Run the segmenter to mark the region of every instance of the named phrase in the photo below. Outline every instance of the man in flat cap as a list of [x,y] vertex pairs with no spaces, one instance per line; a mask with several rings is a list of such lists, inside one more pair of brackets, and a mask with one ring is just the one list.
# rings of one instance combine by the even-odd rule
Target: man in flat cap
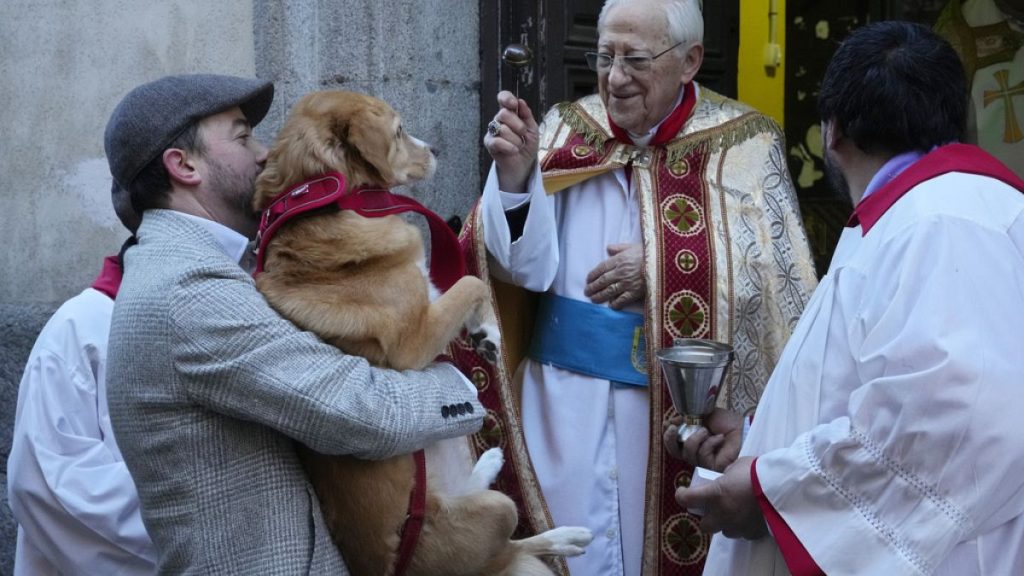
[[[295,454],[295,440],[319,452],[375,459],[411,452],[439,439],[469,434],[481,427],[483,411],[470,384],[450,365],[436,364],[421,372],[372,369],[363,358],[347,356],[279,316],[257,291],[250,275],[239,263],[259,223],[250,206],[255,178],[263,167],[267,151],[253,136],[252,129],[266,114],[274,93],[269,82],[217,75],[168,76],[130,91],[112,113],[105,134],[106,153],[114,179],[129,190],[133,206],[143,215],[136,246],[128,251],[110,333],[108,380],[111,419],[125,460],[138,486],[145,523],[159,552],[158,569],[161,574],[346,574],[344,563],[328,535],[316,497]],[[467,403],[476,408],[465,414],[442,416],[442,406]]]

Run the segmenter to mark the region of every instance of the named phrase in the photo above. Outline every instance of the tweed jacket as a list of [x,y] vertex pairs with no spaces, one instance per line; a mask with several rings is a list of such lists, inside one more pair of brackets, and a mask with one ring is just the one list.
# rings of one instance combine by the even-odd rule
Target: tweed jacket
[[[110,413],[118,443],[139,490],[144,521],[159,552],[160,574],[348,574],[325,528],[318,501],[294,452],[294,439],[320,452],[378,459],[415,450],[440,439],[470,434],[480,428],[483,412],[474,391],[450,365],[434,365],[423,372],[400,372],[371,368],[363,358],[348,356],[277,315],[257,290],[251,277],[222,251],[214,237],[201,226],[170,210],[149,210],[139,230],[139,244],[126,253],[124,279],[115,307],[110,335],[108,376]],[[476,408],[464,416],[441,407],[469,402]]]

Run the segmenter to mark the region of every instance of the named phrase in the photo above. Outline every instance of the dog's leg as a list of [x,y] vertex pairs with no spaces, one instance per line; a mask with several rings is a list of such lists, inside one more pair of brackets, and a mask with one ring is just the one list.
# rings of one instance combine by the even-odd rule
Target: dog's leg
[[[433,574],[507,576],[553,576],[554,573],[540,557],[545,556],[570,556],[582,554],[586,545],[592,540],[592,533],[586,528],[561,527],[521,540],[510,540],[518,519],[515,503],[506,495],[497,491],[484,489],[456,497],[444,497],[427,508],[434,511],[428,521],[431,537],[423,539],[413,561],[416,574]],[[483,454],[471,474],[470,483],[476,482],[484,486],[489,485],[502,465],[503,457],[499,449],[491,449]]]
[[469,337],[474,349],[479,355],[492,364],[497,361],[497,354],[500,347],[500,334],[498,330],[497,323],[484,323],[474,326],[466,325],[469,332]]
[[522,550],[522,552],[530,555],[539,556],[549,555],[554,556],[577,556],[585,553],[585,548],[593,539],[592,531],[583,527],[568,527],[564,526],[552,529],[532,537],[512,542]]
[[490,568],[508,566],[519,552],[509,546],[510,538],[516,526],[518,517],[515,504],[507,495],[493,490],[484,490],[453,498],[442,498],[432,507],[428,504],[428,532],[424,533],[413,561],[411,573],[420,574],[462,576],[494,576],[502,570]]
[[[425,315],[414,325],[410,327],[405,338],[397,349],[391,351],[393,367],[401,368],[416,368],[424,366],[436,357],[447,343],[455,339],[465,324],[472,324],[474,319],[486,319],[490,310],[490,319],[494,317],[490,305],[489,296],[486,286],[480,279],[470,276],[466,276],[457,281],[451,288],[430,305]],[[491,320],[486,348],[492,350],[490,356],[496,359],[497,347],[500,343],[496,321]]]
[[526,539],[509,541],[500,554],[496,555],[484,573],[499,576],[548,576],[554,573],[539,557],[544,556],[577,556],[584,553],[584,549],[593,538],[589,529],[577,527],[560,527]]
[[484,298],[473,310],[465,322],[465,326],[474,349],[479,355],[492,364],[496,362],[501,340],[496,314],[489,298]]
[[514,557],[509,565],[502,567],[497,567],[483,573],[495,576],[554,576],[554,572],[542,560],[535,556],[527,555],[519,555]]
[[474,467],[467,486],[469,490],[486,490],[494,483],[504,463],[503,451],[499,448],[491,448],[484,452],[480,457]]
[[[485,299],[480,305],[474,308],[467,318],[464,324],[471,342],[475,351],[482,357],[493,364],[497,359],[497,353],[500,346],[500,334],[494,309],[489,300]],[[436,301],[441,295],[437,288],[428,279],[428,290],[431,302]],[[421,263],[424,276],[429,278],[425,266]]]

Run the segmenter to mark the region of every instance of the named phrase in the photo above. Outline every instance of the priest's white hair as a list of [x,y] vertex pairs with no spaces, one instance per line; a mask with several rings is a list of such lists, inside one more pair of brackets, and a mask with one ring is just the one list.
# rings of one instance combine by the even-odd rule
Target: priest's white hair
[[[659,3],[664,10],[668,25],[668,30],[674,44],[681,42],[684,50],[695,44],[703,42],[704,30],[704,22],[702,12],[702,0],[663,0]],[[598,32],[603,28],[606,16],[612,7],[632,0],[606,0],[598,17]]]

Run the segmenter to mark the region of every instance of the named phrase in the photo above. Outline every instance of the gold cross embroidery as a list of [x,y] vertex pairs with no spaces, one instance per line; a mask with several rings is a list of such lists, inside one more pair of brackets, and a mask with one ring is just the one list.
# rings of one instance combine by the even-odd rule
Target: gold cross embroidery
[[996,90],[985,91],[983,101],[985,107],[998,100],[1003,100],[1005,104],[1006,125],[1003,139],[1004,143],[1014,143],[1024,140],[1024,133],[1017,119],[1012,97],[1024,95],[1024,82],[1019,83],[1014,87],[1009,86],[1009,70],[1004,70],[994,72],[995,78],[999,85],[1000,89]]
[[488,381],[488,377],[486,373],[481,369],[474,369],[471,374],[471,378],[474,384],[478,390],[484,390],[487,386]]
[[697,260],[695,255],[689,251],[685,251],[679,255],[678,260],[679,265],[682,271],[687,272],[693,271],[697,266]]

